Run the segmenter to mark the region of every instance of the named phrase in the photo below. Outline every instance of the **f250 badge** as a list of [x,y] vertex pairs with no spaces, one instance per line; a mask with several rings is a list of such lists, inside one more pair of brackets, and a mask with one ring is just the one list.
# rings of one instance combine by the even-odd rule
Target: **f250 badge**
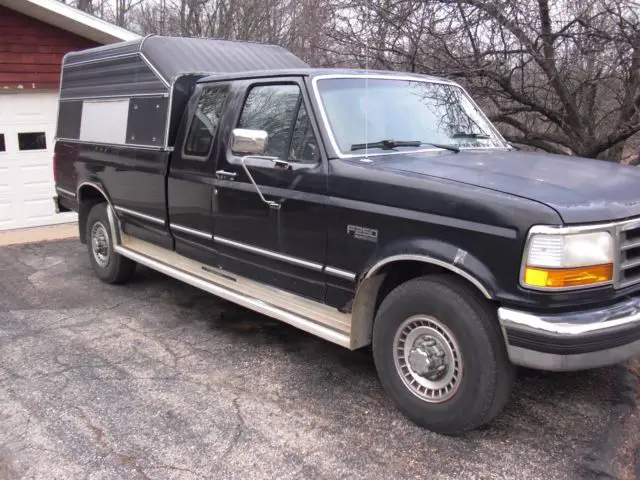
[[347,225],[347,234],[355,239],[367,241],[376,243],[378,240],[378,230],[376,229],[369,228],[356,225]]

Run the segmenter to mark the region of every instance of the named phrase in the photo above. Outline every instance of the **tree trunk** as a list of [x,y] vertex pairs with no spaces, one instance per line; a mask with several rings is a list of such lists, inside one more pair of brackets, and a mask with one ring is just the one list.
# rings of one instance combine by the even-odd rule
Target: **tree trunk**
[[93,13],[93,9],[92,0],[78,0],[77,7],[79,9],[83,11],[91,14]]

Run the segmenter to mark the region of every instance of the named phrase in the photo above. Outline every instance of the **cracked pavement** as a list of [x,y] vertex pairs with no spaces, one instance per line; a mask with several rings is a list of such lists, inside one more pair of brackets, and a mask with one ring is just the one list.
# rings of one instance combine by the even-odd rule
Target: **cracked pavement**
[[385,395],[378,380],[369,350],[350,352],[278,322],[246,310],[140,266],[135,279],[125,286],[105,285],[93,276],[85,247],[75,240],[0,248],[0,478],[66,479],[335,478],[491,478],[578,478],[581,474],[581,463],[605,428],[616,396],[616,367],[586,372],[561,374],[521,371],[510,405],[491,426],[458,439],[426,432],[407,421]]

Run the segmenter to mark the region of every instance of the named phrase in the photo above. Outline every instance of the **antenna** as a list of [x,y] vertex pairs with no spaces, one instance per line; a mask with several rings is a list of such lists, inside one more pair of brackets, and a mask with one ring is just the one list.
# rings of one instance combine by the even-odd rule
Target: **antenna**
[[365,5],[366,10],[365,27],[365,113],[364,117],[365,123],[365,159],[368,159],[368,124],[369,102],[368,77],[369,69],[369,54],[368,39],[369,31],[368,31],[370,15],[369,0],[366,0]]

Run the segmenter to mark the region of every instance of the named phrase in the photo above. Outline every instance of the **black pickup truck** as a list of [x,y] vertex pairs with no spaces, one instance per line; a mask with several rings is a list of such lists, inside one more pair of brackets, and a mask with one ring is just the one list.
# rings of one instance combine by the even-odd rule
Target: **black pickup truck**
[[514,151],[460,86],[449,80],[405,73],[312,69],[285,49],[261,44],[153,36],[140,40],[68,54],[64,59],[54,163],[58,211],[78,211],[80,236],[97,276],[109,284],[126,282],[138,263],[352,350],[370,345],[381,383],[402,412],[420,426],[454,435],[490,422],[508,401],[517,365],[546,370],[577,370],[616,364],[640,352],[640,178],[638,169],[588,159]]

